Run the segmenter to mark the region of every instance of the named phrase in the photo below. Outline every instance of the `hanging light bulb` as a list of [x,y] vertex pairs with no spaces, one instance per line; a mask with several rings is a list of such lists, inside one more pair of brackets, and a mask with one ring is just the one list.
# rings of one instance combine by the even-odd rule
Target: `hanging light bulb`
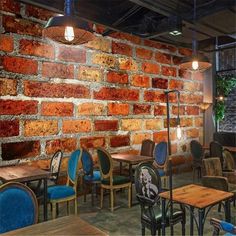
[[64,35],[66,40],[69,41],[69,42],[74,40],[74,31],[73,27],[69,26],[67,26],[65,27],[65,31]]
[[181,129],[180,125],[177,125],[177,131],[176,129],[177,134],[177,138],[180,139],[181,139],[182,136]]
[[192,69],[194,70],[198,70],[199,66],[199,64],[197,60],[193,60],[192,63]]

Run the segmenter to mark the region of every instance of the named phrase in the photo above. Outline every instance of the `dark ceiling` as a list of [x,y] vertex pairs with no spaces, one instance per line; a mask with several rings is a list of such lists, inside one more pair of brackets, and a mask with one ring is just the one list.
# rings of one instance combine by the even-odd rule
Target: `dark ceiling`
[[[217,38],[219,44],[234,43],[236,38],[236,0],[196,0],[196,17],[194,21],[194,0],[75,0],[75,14],[79,17],[94,23],[98,23],[105,26],[104,35],[108,35],[114,31],[121,31],[130,33],[139,36],[143,38],[155,40],[183,46],[191,47],[194,29],[196,37],[199,43],[199,49],[209,49],[209,46],[214,47]],[[64,0],[19,0],[22,2],[27,3],[60,13],[63,13],[64,5]],[[177,36],[170,35],[169,32],[177,28],[182,30],[182,34]]]

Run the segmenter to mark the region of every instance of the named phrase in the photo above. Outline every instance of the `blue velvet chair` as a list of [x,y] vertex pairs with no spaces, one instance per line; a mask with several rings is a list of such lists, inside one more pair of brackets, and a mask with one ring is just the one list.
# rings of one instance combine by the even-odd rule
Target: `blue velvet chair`
[[222,220],[218,220],[218,219],[213,218],[210,220],[211,226],[212,224],[214,228],[213,232],[213,236],[218,236],[220,231],[221,230],[225,232],[226,232],[225,236],[228,235],[226,236],[236,235],[236,226],[230,223],[226,222]]
[[75,214],[77,214],[77,184],[79,171],[78,168],[79,162],[83,153],[82,149],[78,149],[72,153],[68,161],[67,174],[67,181],[66,185],[59,185],[49,186],[48,189],[48,199],[52,206],[52,218],[55,219],[56,217],[56,212],[57,204],[61,203],[62,202],[67,202],[67,210],[69,213],[69,201],[70,201],[74,200],[75,210]]
[[[100,171],[98,170],[94,170],[94,166],[93,159],[91,155],[88,151],[83,149],[83,154],[81,159],[82,163],[83,171],[84,171],[83,182],[84,190],[87,188],[85,186],[91,185],[92,189],[91,191],[92,203],[92,207],[94,204],[94,193],[96,193],[96,189],[97,185],[101,183],[101,178]],[[86,191],[84,191],[84,200],[86,201]]]
[[168,180],[166,173],[167,173],[167,165],[168,155],[167,146],[167,142],[161,142],[157,144],[156,145],[154,149],[154,159],[155,159],[153,164],[154,166],[157,170],[160,176],[163,181],[163,187],[166,188],[167,188],[167,184]]
[[37,200],[35,195],[31,189],[25,185],[20,183],[10,182],[0,186],[0,234],[6,232],[13,230],[31,225],[37,223],[38,219],[38,205]]

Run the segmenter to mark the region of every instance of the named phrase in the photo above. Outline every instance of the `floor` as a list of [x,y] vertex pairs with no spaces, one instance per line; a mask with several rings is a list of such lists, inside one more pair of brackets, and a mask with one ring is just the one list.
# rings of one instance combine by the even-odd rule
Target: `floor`
[[[103,209],[99,209],[100,203],[100,198],[95,199],[95,203],[93,208],[91,205],[91,200],[90,195],[87,195],[87,201],[85,202],[83,201],[83,197],[79,197],[79,202],[78,213],[81,218],[85,220],[111,235],[141,235],[140,214],[140,209],[139,205],[133,206],[130,210],[127,206],[127,193],[128,192],[125,191],[117,193],[117,199],[116,206],[118,206],[113,213],[109,210],[109,195],[105,196],[104,201],[104,205]],[[210,211],[206,220],[204,228],[204,235],[212,235],[212,227],[209,222],[210,218],[213,217],[220,219],[224,219],[224,215],[223,208],[220,213],[217,210],[218,206],[214,206]],[[182,186],[187,184],[192,183],[192,173],[185,173],[180,175],[175,175],[173,178],[173,182],[174,188]],[[235,209],[231,203],[231,209],[232,223],[236,225],[236,207]],[[65,216],[67,214],[65,210],[66,209],[66,205],[61,204],[59,210],[59,217]],[[177,224],[174,228],[174,235],[181,235],[181,224]],[[186,235],[189,235],[189,215],[187,210],[187,216]],[[170,234],[169,227],[166,230],[166,235]],[[150,235],[150,231],[146,228],[146,235]],[[136,201],[135,196],[133,196],[133,200]],[[73,204],[72,206],[71,212],[73,212]],[[197,235],[197,232],[195,231],[194,235]]]

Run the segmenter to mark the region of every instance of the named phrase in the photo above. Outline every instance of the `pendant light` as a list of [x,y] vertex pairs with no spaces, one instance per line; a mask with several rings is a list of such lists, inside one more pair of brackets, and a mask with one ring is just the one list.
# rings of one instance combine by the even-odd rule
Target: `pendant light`
[[92,32],[87,22],[79,20],[79,19],[74,16],[74,1],[72,0],[65,0],[64,9],[64,15],[62,16],[57,16],[50,18],[45,27],[43,30],[43,36],[51,39],[54,41],[65,44],[72,45],[78,45],[86,43],[91,40],[95,39],[95,37]]
[[180,64],[180,68],[182,69],[186,69],[194,71],[203,71],[211,67],[211,63],[209,61],[207,57],[202,54],[200,54],[197,52],[197,48],[196,31],[196,0],[194,0],[194,14],[193,18],[194,22],[194,27],[192,43],[192,56],[183,58]]

